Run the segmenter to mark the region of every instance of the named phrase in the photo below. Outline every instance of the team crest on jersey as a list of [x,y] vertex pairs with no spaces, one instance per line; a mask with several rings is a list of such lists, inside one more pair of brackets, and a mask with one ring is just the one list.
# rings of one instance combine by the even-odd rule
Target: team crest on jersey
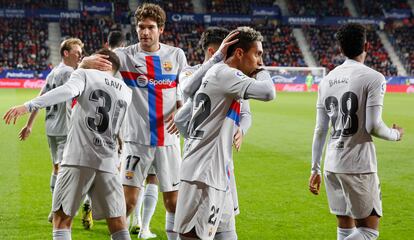
[[146,87],[148,84],[148,79],[145,75],[141,75],[137,77],[136,82],[137,80],[137,85],[140,87]]
[[163,69],[166,71],[171,71],[172,69],[172,63],[169,61],[165,61],[163,64]]
[[134,172],[132,171],[128,171],[125,173],[125,177],[127,180],[131,180],[133,178],[134,174]]
[[192,75],[192,72],[191,71],[187,71],[184,73],[186,77],[188,77]]

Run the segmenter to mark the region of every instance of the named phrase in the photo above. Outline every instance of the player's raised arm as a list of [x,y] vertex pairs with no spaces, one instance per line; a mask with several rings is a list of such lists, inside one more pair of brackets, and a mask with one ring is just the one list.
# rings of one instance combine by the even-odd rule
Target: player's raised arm
[[250,84],[245,93],[244,98],[247,99],[255,99],[264,101],[268,101],[272,100],[276,97],[276,93],[274,85],[270,75],[268,71],[264,70],[260,70],[256,75],[256,79],[259,81],[255,81]]
[[[19,139],[22,141],[26,140],[30,135],[31,133],[33,124],[38,115],[38,111],[32,111],[30,115],[28,120],[26,124],[21,130],[19,133]],[[46,91],[46,84],[41,88],[41,89],[38,95],[39,96],[45,93]],[[47,76],[46,82],[48,78],[53,77],[54,74],[52,73]]]
[[102,71],[111,71],[112,69],[112,63],[108,60],[108,56],[107,55],[99,54],[93,54],[93,55],[86,57],[84,57],[79,65],[79,68],[90,69],[96,69]]
[[176,126],[180,133],[184,138],[188,138],[188,130],[189,122],[191,118],[191,111],[193,102],[191,100],[187,100],[185,104],[178,110],[174,117],[174,121]]
[[[186,99],[187,98],[193,96],[200,86],[203,78],[207,71],[215,64],[225,59],[227,53],[228,47],[236,43],[239,39],[234,39],[239,32],[236,31],[231,33],[224,39],[219,48],[210,58],[201,65],[195,72],[192,67],[188,67],[183,70],[180,75],[180,82],[181,88]],[[203,37],[206,38],[203,34],[200,41],[203,42]],[[208,54],[208,48],[203,50]],[[205,48],[208,46],[203,46]]]
[[23,105],[13,107],[9,109],[6,113],[3,118],[5,120],[6,124],[10,124],[11,120],[15,124],[16,120],[21,116],[29,112],[37,111],[38,109],[47,107],[59,103],[66,101],[70,99],[79,95],[83,91],[85,83],[82,79],[82,74],[80,70],[76,70],[72,75],[69,81],[65,84],[50,91],[27,102]]

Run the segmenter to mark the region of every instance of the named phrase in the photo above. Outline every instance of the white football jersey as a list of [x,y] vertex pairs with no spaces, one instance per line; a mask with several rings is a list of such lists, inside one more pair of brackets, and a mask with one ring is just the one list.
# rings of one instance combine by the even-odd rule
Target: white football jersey
[[132,103],[130,108],[129,108],[125,124],[124,141],[134,142],[145,145],[157,146],[174,145],[179,136],[169,134],[166,129],[166,120],[176,109],[176,103],[179,99],[180,93],[177,87],[180,70],[187,65],[186,58],[182,49],[162,44],[160,44],[160,49],[155,52],[147,52],[141,49],[138,43],[124,48],[119,48],[115,50],[121,62],[120,72],[125,82],[133,91]]
[[[51,106],[46,108],[45,122],[46,130],[46,134],[49,136],[66,136],[68,132],[68,122],[70,117],[71,111],[71,101],[68,101]],[[45,86],[42,88],[41,93],[42,94],[62,85],[67,82],[71,74],[74,70],[72,67],[68,66],[62,62],[52,70],[47,77]]]
[[247,88],[255,80],[246,76],[242,72],[223,63],[218,63],[211,68],[206,74],[199,89],[194,97],[192,115],[189,126],[189,137],[186,143],[186,147],[181,168],[181,179],[188,181],[198,181],[220,190],[226,190],[228,186],[229,182],[230,167],[232,159],[232,143],[235,127],[239,126],[240,110],[240,100],[244,95]]
[[118,158],[116,137],[119,132],[120,128],[128,107],[131,101],[132,92],[123,81],[105,72],[91,69],[77,69],[72,75],[68,83],[76,83],[73,88],[80,92],[77,100],[77,104],[74,106],[71,121],[67,142],[64,152],[62,165],[72,165],[90,167],[102,171],[116,173],[117,169],[115,158]]
[[347,59],[344,63],[333,70],[320,82],[318,93],[317,108],[324,109],[330,120],[331,124],[331,133],[328,142],[325,156],[324,169],[331,172],[338,173],[368,173],[377,171],[377,163],[375,149],[371,136],[367,131],[365,127],[366,117],[366,107],[382,105],[386,88],[386,80],[382,74],[354,60]]

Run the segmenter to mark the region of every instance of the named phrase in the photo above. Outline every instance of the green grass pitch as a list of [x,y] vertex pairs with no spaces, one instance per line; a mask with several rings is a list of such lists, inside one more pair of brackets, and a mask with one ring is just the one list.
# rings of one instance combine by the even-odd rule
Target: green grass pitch
[[[241,213],[236,219],[239,239],[336,239],[336,221],[334,216],[329,213],[324,186],[320,196],[313,196],[308,191],[308,180],[310,172],[311,145],[315,120],[316,93],[278,93],[276,101],[265,103],[251,101],[253,124],[245,138],[240,152],[234,154]],[[37,120],[31,136],[26,142],[19,142],[16,136],[28,117],[21,118],[15,126],[7,126],[2,122],[0,127],[0,239],[51,239],[52,226],[46,221],[51,203],[51,195],[49,188],[51,165],[44,129],[44,111]],[[406,128],[403,142],[391,142],[375,139],[382,190],[384,215],[380,224],[380,239],[413,239],[414,211],[414,95],[400,94],[386,94],[383,119],[389,125],[395,122]],[[0,94],[0,110],[1,116],[12,105],[20,104],[36,95],[39,90],[29,90],[1,89]],[[72,232],[73,239],[109,239],[109,235],[104,221],[95,222],[94,228],[89,231],[83,230],[78,215],[74,220]],[[160,239],[166,239],[164,231],[164,211],[161,196],[151,226]]]

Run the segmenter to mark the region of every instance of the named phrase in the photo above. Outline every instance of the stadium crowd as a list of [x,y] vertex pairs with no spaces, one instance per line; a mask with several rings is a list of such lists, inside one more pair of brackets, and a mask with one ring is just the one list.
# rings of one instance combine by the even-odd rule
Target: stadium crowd
[[[3,69],[30,69],[40,71],[47,68],[49,55],[47,21],[36,19],[1,18],[0,26],[3,30],[0,34],[0,63]],[[303,55],[292,33],[293,26],[284,25],[277,21],[266,20],[266,21],[246,23],[215,23],[221,26],[225,26],[230,29],[242,25],[250,25],[261,31],[265,39],[263,43],[266,50],[263,58],[266,65],[271,66],[306,66]],[[62,38],[77,36],[85,43],[85,54],[91,53],[104,46],[105,40],[111,30],[122,30],[121,24],[116,16],[127,13],[131,16],[128,0],[114,2],[114,16],[89,16],[84,12],[81,19],[61,19],[60,24]],[[304,26],[302,28],[310,46],[310,50],[318,64],[330,70],[343,62],[344,58],[335,44],[334,34],[338,27],[331,26]],[[198,38],[208,25],[199,23],[167,22],[165,30],[166,34],[161,37],[163,42],[183,49],[187,56],[189,64],[198,64],[203,57],[203,52],[198,46]],[[408,20],[402,24],[386,24],[386,32],[409,74],[414,75],[414,57],[412,53],[414,48],[412,42],[403,39],[413,39],[413,20]],[[300,0],[300,1],[286,1],[290,15],[313,16],[351,16],[344,3],[330,0],[321,2]],[[215,0],[213,1],[201,1],[208,13],[235,14],[251,14],[252,6],[271,7],[276,2],[271,0],[261,1],[252,0],[246,1],[232,1]],[[368,35],[372,53],[367,59],[366,64],[388,76],[395,76],[397,72],[374,29]],[[409,8],[408,2],[395,0],[385,1],[370,1],[355,0],[355,4],[357,11],[366,16],[383,16],[385,10],[396,8],[405,9]],[[48,7],[58,9],[67,9],[67,1],[44,0],[38,1],[8,1],[0,0],[2,8],[19,8],[36,9]],[[153,0],[152,2],[158,3],[168,12],[194,13],[194,5],[190,2],[181,0],[172,2]],[[127,43],[136,42],[135,26],[131,26],[131,32],[126,34]],[[97,0],[80,2],[100,2]]]
[[406,0],[384,0],[380,1],[376,0],[355,0],[354,2],[357,9],[360,15],[374,17],[383,17],[384,15],[384,11],[394,9],[410,9],[410,7],[407,2]]
[[0,0],[0,8],[11,9],[51,9],[49,8],[56,9],[67,9],[67,1],[51,0],[38,0],[34,1],[24,0],[15,0],[11,1],[7,0]]
[[[331,26],[303,27],[307,37],[307,39],[310,45],[310,49],[321,66],[326,67],[329,71],[343,62],[345,58],[342,56],[338,47],[335,43],[335,32],[337,31],[337,27]],[[380,40],[374,30],[369,30],[367,36],[370,46],[370,54],[367,58],[365,64],[381,72],[387,76],[393,76],[397,75],[397,68],[392,64],[390,59]]]
[[414,75],[414,41],[407,41],[407,39],[414,39],[414,17],[401,23],[393,24],[391,23],[385,27],[391,42],[396,50],[406,69],[409,75]]
[[291,15],[310,16],[318,16],[322,17],[327,16],[344,16],[346,17],[351,15],[348,10],[345,6],[343,1],[327,0],[329,1],[307,0],[299,0],[297,1],[288,1],[288,10]]
[[103,47],[106,40],[110,31],[121,30],[120,24],[115,22],[112,18],[108,17],[86,17],[88,18],[76,19],[62,19],[60,22],[61,33],[63,38],[67,38],[72,36],[76,36],[81,39],[84,43],[85,53],[89,54]]
[[0,18],[0,27],[3,31],[0,31],[0,66],[4,69],[17,69],[26,70],[30,69],[39,71],[44,70],[48,67],[49,48],[45,41],[48,39],[48,32],[47,23],[39,19],[35,19],[31,18],[27,19],[22,19]]

